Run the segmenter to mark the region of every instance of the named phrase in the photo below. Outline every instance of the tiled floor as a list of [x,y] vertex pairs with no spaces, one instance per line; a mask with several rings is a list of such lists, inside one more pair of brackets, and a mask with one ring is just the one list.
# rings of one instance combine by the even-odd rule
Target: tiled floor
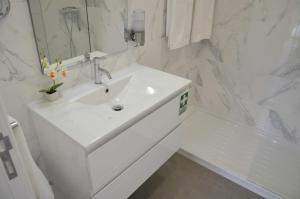
[[131,199],[261,199],[263,198],[224,178],[205,168],[178,154],[176,154],[168,161],[152,176],[129,198]]

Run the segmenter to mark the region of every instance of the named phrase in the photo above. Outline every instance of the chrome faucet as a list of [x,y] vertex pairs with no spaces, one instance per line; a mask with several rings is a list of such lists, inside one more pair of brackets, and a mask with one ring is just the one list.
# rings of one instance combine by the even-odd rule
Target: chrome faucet
[[89,52],[85,52],[84,57],[83,63],[84,62],[91,62],[91,57]]
[[95,82],[95,84],[103,84],[102,79],[103,73],[109,78],[107,79],[112,79],[111,75],[108,70],[105,69],[101,67],[103,65],[104,59],[103,57],[95,57],[93,58],[94,66]]

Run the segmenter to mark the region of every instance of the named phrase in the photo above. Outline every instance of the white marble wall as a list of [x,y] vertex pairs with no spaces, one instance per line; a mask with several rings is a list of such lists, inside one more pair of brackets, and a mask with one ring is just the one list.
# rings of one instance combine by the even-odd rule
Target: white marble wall
[[[264,131],[266,135],[282,137],[292,143],[298,143],[299,139],[300,94],[299,89],[300,78],[299,59],[299,11],[299,1],[295,0],[233,0],[229,1],[217,0],[213,38],[212,42],[206,41],[173,51],[168,51],[165,37],[164,18],[166,0],[128,0],[130,12],[138,7],[146,10],[146,46],[139,48],[130,48],[126,52],[117,54],[107,59],[106,66],[110,71],[119,70],[134,61],[172,73],[193,79],[194,104],[199,107],[226,119],[232,120],[256,127]],[[26,0],[12,0],[12,10],[9,16],[0,22],[0,95],[4,100],[10,113],[20,121],[23,127],[32,152],[36,159],[39,154],[38,142],[27,111],[26,104],[40,96],[38,90],[49,81],[41,75]],[[79,68],[71,71],[64,87],[69,87],[91,78],[91,67],[80,66]]]
[[221,117],[256,127],[264,132],[271,139],[280,138],[294,144],[300,142],[300,69],[300,2],[296,0],[233,0],[229,1],[217,0],[214,29],[212,42],[206,41],[199,55],[196,79],[196,98],[199,106]]
[[125,27],[127,27],[127,0],[93,0],[88,2],[89,26],[91,34],[90,33],[91,39],[91,47],[92,51],[100,51],[108,54],[123,51],[128,48],[127,42],[123,39],[125,38],[124,31]]
[[37,145],[37,140],[33,130],[28,121],[28,115],[26,109],[25,104],[33,99],[38,93],[34,91],[42,84],[42,77],[38,65],[38,61],[33,36],[27,3],[25,0],[13,0],[11,6],[11,12],[8,17],[0,21],[0,95],[5,100],[9,113],[19,119],[26,130],[26,137],[35,156],[36,157],[39,151]]
[[[19,120],[24,129],[26,137],[34,157],[37,159],[39,155],[39,146],[35,131],[32,127],[26,104],[42,96],[37,91],[47,84],[49,80],[45,77],[41,75],[39,63],[33,35],[29,13],[26,0],[11,0],[12,4],[12,9],[9,16],[0,22],[0,95],[4,100],[10,114]],[[132,10],[138,8],[146,9],[146,45],[138,49],[131,47],[128,51],[111,56],[106,61],[106,67],[111,71],[118,70],[137,60],[141,63],[185,76],[189,76],[190,71],[188,66],[193,66],[192,61],[197,55],[201,45],[195,45],[169,53],[166,46],[166,42],[164,36],[164,15],[165,1],[157,0],[150,1],[144,0],[129,0],[129,9]],[[77,69],[70,71],[63,89],[91,79],[92,72],[90,67],[80,66]]]
[[145,3],[144,1],[135,2],[132,7],[150,8],[146,14],[147,19],[146,30],[147,36],[146,47],[139,50],[137,57],[138,62],[169,72],[192,79],[194,84],[193,91],[194,95],[193,102],[196,106],[224,119],[233,121],[255,127],[272,140],[283,140],[291,144],[296,144],[300,142],[300,125],[299,121],[300,115],[300,27],[300,0],[217,0],[216,7],[213,37],[211,41],[203,41],[199,44],[192,45],[188,47],[174,51],[168,51],[164,36],[164,21],[162,20],[166,1],[153,1]]

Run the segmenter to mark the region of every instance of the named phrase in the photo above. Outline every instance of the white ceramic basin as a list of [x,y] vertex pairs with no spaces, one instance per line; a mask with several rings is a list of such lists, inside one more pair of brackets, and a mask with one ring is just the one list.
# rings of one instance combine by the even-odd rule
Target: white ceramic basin
[[133,76],[129,76],[124,78],[123,78],[116,80],[118,81],[110,82],[108,80],[107,84],[99,85],[98,88],[87,93],[75,101],[77,102],[89,105],[97,105],[109,102],[113,103],[111,104],[117,103],[120,101],[120,97],[126,93],[127,91],[128,85],[132,77]]
[[[31,110],[44,118],[54,126],[67,134],[71,138],[87,150],[91,150],[115,136],[127,127],[133,124],[155,110],[187,89],[191,81],[177,76],[166,73],[136,64],[133,65],[121,71],[112,74],[112,80],[104,79],[105,86],[97,85],[92,81],[67,90],[62,93],[62,98],[54,102],[49,102],[42,99],[32,103],[29,106]],[[117,111],[112,108],[117,105],[124,107],[121,111]],[[109,92],[105,93],[108,87]]]

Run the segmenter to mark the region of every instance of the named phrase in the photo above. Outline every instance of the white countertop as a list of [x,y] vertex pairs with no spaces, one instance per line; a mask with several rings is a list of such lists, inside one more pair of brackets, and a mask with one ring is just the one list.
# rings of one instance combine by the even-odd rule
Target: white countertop
[[86,150],[90,152],[97,148],[130,126],[185,90],[192,81],[176,76],[133,63],[131,66],[112,75],[113,79],[106,83],[113,82],[125,77],[131,76],[130,81],[127,86],[126,91],[121,93],[119,102],[124,106],[124,110],[117,112],[111,109],[114,102],[109,102],[97,105],[89,105],[77,102],[76,100],[87,93],[88,93],[100,87],[92,82],[86,83],[67,90],[62,93],[62,98],[54,102],[49,102],[43,99],[33,102],[28,105],[31,110],[36,113],[80,145]]

